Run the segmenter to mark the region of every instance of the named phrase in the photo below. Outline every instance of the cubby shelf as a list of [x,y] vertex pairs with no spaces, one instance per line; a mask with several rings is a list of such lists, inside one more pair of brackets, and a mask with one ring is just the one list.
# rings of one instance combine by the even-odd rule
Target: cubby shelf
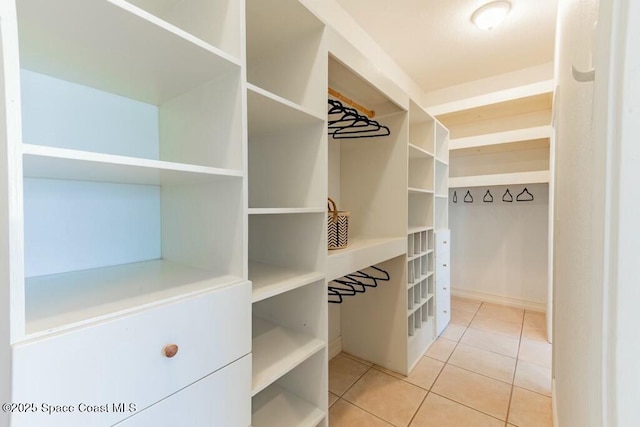
[[249,137],[254,135],[267,134],[293,128],[303,128],[307,126],[322,125],[327,118],[310,110],[252,84],[247,83],[247,100],[249,133]]
[[375,265],[395,257],[406,253],[406,238],[351,238],[348,247],[344,249],[334,250],[329,251],[327,263],[327,280],[332,280],[353,272],[359,270]]
[[26,278],[26,333],[31,336],[62,330],[130,311],[204,291],[221,287],[241,281],[241,277],[225,275],[220,276],[208,271],[165,260],[154,260],[107,267]]
[[410,227],[407,234],[414,234],[418,232],[425,231],[433,230],[433,227],[429,226],[424,226],[426,227]]
[[542,171],[521,172],[515,173],[497,174],[470,176],[451,177],[449,180],[449,187],[452,188],[506,185],[542,183],[548,183],[550,174],[549,170],[544,170]]
[[253,316],[253,339],[252,343],[253,365],[252,396],[256,395],[285,374],[325,347],[324,341],[309,335],[281,327],[261,318]]
[[26,0],[18,2],[21,58],[21,65],[25,68],[34,71],[156,105],[199,86],[222,74],[240,69],[240,61],[223,51],[123,0],[104,1],[92,0],[65,0],[54,2],[43,0]]
[[322,279],[324,276],[323,272],[304,271],[281,267],[258,262],[249,262],[249,278],[252,282],[253,290],[252,298],[254,303],[290,290],[298,288]]
[[409,144],[409,157],[410,159],[421,158],[432,158],[434,157],[433,153],[430,152],[425,149],[422,148],[412,144]]
[[325,413],[320,409],[275,384],[273,384],[255,396],[252,403],[252,427],[278,427],[285,426],[308,427],[316,427],[325,416]]
[[172,184],[192,184],[243,176],[243,170],[225,169],[164,161],[97,153],[52,147],[27,144],[23,144],[23,162],[24,176],[32,178],[39,178],[119,183],[151,185]]
[[443,159],[436,157],[436,162],[440,163],[442,165],[448,165],[449,163],[449,162]]

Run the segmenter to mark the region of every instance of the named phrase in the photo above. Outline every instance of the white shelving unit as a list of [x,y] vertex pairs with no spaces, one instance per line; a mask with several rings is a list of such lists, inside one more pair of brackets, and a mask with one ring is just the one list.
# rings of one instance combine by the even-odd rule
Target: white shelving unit
[[[243,4],[233,0],[192,1],[186,9],[180,1],[64,0],[53,3],[41,0],[5,1],[0,11],[2,26],[2,138],[7,149],[0,160],[3,226],[10,232],[2,236],[2,264],[9,273],[3,281],[0,303],[9,323],[0,336],[3,355],[11,353],[11,381],[2,381],[0,395],[11,401],[59,399],[76,403],[83,397],[97,401],[119,401],[123,393],[145,413],[132,416],[132,424],[163,412],[160,400],[184,407],[183,397],[203,388],[220,395],[220,380],[234,382],[230,421],[246,425],[250,404],[250,383],[242,369],[251,351],[249,317],[251,300],[247,272],[246,110],[244,88]],[[12,425],[56,425],[116,424],[128,414],[65,415],[44,420],[37,414],[12,415]],[[215,329],[219,322],[228,323],[228,330],[203,335],[201,328]],[[198,420],[214,425],[215,414],[201,410]],[[116,347],[132,351],[125,358]],[[100,381],[89,373],[100,371]],[[38,387],[38,380],[51,386]]]
[[247,61],[248,156],[249,276],[253,286],[253,354],[252,423],[253,427],[290,425],[327,426],[327,308],[325,283],[326,265],[326,214],[327,176],[326,103],[327,57],[323,24],[299,2],[284,0],[269,1],[246,0]]
[[451,135],[450,147],[451,153],[450,174],[451,178],[450,187],[454,188],[519,184],[549,183],[549,142],[552,130],[550,125],[551,115],[551,89],[545,92],[542,86],[538,85],[530,90],[512,90],[512,98],[507,100],[504,96],[484,97],[484,105],[476,102],[472,108],[459,111],[450,111],[437,117],[450,129]]
[[[434,254],[434,230],[447,227],[448,167],[448,130],[417,104],[411,100],[409,112],[409,159],[408,163],[409,183],[409,199],[407,247],[407,328],[408,341],[407,364],[409,371],[416,364],[436,337],[435,323],[436,307],[436,296]],[[425,189],[430,191],[415,192],[411,184],[412,176],[424,176]],[[438,296],[442,299],[449,296]]]

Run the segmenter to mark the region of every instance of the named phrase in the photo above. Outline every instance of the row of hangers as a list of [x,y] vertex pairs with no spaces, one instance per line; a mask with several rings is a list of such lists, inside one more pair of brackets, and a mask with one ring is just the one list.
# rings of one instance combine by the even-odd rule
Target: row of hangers
[[390,281],[390,276],[388,272],[372,265],[370,268],[381,274],[371,274],[360,270],[329,282],[328,289],[328,303],[343,303],[343,297],[356,295],[365,292],[367,288],[373,288],[377,287],[379,281],[386,282]]
[[[514,199],[518,202],[534,201],[534,196],[530,193],[526,187],[525,187],[523,191],[518,194]],[[514,198],[508,188],[502,196],[502,202],[513,202]],[[483,202],[488,203],[493,203],[494,198],[489,189],[488,189],[485,194],[483,198]],[[464,203],[473,203],[474,201],[473,197],[470,192],[468,189],[463,199]],[[457,203],[458,200],[457,195],[457,191],[454,191],[452,199],[453,203]]]
[[354,108],[345,107],[340,101],[329,99],[328,102],[329,106],[328,113],[328,134],[335,139],[344,139],[365,138],[380,137],[390,135],[390,129],[386,126],[381,125],[376,121],[371,119],[365,115],[362,115]]

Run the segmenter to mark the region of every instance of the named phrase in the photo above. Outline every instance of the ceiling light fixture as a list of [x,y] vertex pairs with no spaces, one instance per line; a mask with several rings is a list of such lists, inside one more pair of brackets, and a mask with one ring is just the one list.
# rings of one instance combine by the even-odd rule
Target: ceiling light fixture
[[510,11],[512,5],[507,1],[494,1],[479,8],[472,14],[471,21],[479,28],[485,30],[491,30],[497,26],[503,21]]

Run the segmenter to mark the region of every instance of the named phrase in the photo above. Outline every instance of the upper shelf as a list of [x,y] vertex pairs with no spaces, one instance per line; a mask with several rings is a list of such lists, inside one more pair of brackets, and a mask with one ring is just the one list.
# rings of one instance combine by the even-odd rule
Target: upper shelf
[[554,89],[554,80],[545,80],[504,90],[489,93],[429,107],[427,109],[430,114],[437,116],[465,110],[473,109],[516,99],[530,97],[542,94],[552,93]]
[[401,111],[401,108],[392,101],[383,93],[362,77],[332,56],[330,56],[328,64],[329,76],[329,87],[337,91],[368,109],[375,111],[374,121],[377,117]]
[[212,80],[217,76],[233,71],[239,72],[240,64],[237,59],[217,48],[123,0],[62,0],[53,2],[46,0],[22,0],[17,3],[20,41],[21,65],[27,69],[148,103],[157,105]]
[[539,126],[508,131],[449,140],[449,150],[459,150],[484,147],[494,145],[500,145],[518,142],[550,138],[553,130],[552,126],[549,125],[545,126]]
[[505,132],[528,128],[547,126],[551,123],[551,113],[552,93],[544,93],[538,95],[515,99],[446,114],[437,117],[451,131],[451,139],[457,139]]

